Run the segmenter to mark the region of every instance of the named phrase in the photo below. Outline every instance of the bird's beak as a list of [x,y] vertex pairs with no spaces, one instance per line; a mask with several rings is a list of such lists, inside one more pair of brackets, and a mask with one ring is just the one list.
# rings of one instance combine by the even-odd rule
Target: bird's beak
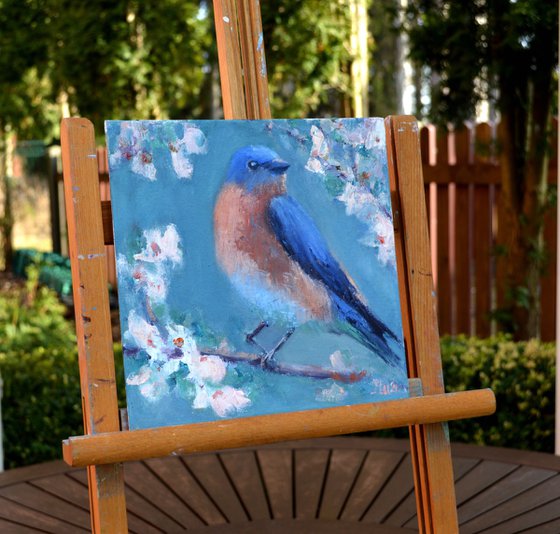
[[287,162],[280,159],[273,159],[262,164],[263,167],[269,170],[272,174],[279,175],[284,173],[290,166]]

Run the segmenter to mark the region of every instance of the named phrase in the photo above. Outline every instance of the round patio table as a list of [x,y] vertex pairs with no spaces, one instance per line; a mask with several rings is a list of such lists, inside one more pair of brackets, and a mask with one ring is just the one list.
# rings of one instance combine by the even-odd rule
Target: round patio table
[[[188,531],[207,534],[348,533],[396,534],[417,532],[416,509],[408,441],[358,437],[340,437],[282,443],[273,445],[128,463],[125,467],[126,495],[130,532],[141,534]],[[547,454],[469,445],[452,445],[461,533],[560,533],[560,458]],[[87,532],[90,528],[86,474],[84,469],[69,468],[61,460],[0,473],[0,533],[48,532],[57,534]]]

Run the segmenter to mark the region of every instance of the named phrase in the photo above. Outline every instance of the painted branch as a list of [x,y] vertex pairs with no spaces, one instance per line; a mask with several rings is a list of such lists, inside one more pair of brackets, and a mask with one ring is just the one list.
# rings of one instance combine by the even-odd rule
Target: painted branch
[[338,371],[334,369],[329,369],[318,366],[292,364],[279,362],[272,360],[265,361],[263,356],[243,352],[227,353],[211,350],[202,350],[201,355],[211,355],[219,357],[227,361],[248,363],[252,365],[262,365],[265,370],[276,373],[294,376],[300,376],[321,379],[331,379],[346,383],[351,383],[359,381],[366,376],[366,370],[356,371],[352,370]]
[[63,441],[63,456],[67,464],[77,467],[137,460],[155,457],[211,451],[218,447],[225,449],[260,445],[282,440],[303,439],[428,423],[488,415],[495,411],[495,398],[492,390],[486,389],[374,403],[235,419],[229,419],[212,422],[73,437]]
[[[199,353],[204,356],[216,356],[227,361],[245,363],[257,366],[261,366],[266,370],[271,372],[293,376],[300,376],[321,379],[331,379],[345,383],[354,383],[364,378],[367,374],[365,370],[358,371],[352,370],[340,371],[333,369],[329,369],[317,366],[283,363],[272,360],[265,361],[264,356],[260,356],[255,354],[242,352],[227,353],[209,349],[203,349]],[[141,349],[126,347],[122,348],[126,355],[133,356],[139,353]]]

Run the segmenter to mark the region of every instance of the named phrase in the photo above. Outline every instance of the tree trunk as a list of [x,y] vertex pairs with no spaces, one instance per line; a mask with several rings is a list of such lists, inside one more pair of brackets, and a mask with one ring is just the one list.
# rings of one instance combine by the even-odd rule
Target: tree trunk
[[502,315],[508,328],[512,329],[516,338],[525,339],[540,336],[540,303],[541,297],[540,278],[544,265],[544,218],[546,207],[548,169],[547,142],[547,129],[550,119],[550,85],[552,81],[550,76],[529,82],[525,102],[503,106],[500,126],[502,185],[499,243],[504,254],[500,260],[502,276],[500,292],[502,296]]
[[367,117],[369,113],[368,93],[369,79],[368,56],[368,31],[367,2],[364,0],[349,0],[349,4],[351,19],[350,46],[353,58],[351,68],[351,75],[352,97],[354,117]]

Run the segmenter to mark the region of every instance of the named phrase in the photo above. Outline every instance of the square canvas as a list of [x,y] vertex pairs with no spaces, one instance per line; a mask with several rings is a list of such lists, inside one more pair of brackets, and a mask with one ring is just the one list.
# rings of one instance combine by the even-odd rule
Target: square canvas
[[128,411],[130,427],[134,429],[382,401],[409,396],[397,279],[384,124],[383,119],[310,119],[304,120],[232,121],[110,121],[106,123]]

